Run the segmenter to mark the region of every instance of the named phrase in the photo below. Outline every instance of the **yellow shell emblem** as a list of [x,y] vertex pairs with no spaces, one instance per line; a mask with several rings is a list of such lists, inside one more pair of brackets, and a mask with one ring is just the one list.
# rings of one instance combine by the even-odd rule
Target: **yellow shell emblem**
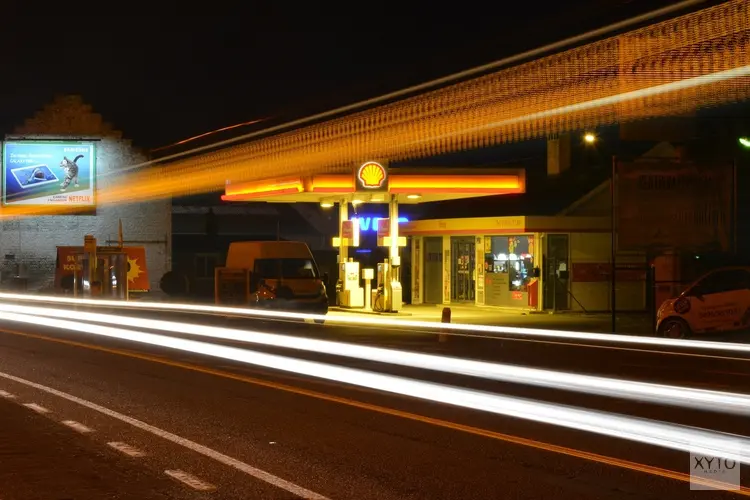
[[361,166],[358,173],[358,177],[364,188],[380,188],[385,180],[386,174],[384,167],[378,163],[374,162],[368,162]]

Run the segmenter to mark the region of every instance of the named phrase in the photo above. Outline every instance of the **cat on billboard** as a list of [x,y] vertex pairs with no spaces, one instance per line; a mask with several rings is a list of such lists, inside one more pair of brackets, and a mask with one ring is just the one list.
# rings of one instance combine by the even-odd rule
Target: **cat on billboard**
[[3,171],[2,202],[4,206],[20,205],[71,206],[93,207],[95,203],[95,168],[96,158],[94,144],[87,142],[23,140],[6,142],[3,151]]

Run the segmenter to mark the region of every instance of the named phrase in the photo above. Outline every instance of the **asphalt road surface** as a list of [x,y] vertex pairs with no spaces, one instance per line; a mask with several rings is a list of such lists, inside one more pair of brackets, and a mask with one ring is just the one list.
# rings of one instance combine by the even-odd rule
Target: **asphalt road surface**
[[[738,493],[690,491],[689,478],[690,457],[685,453],[421,400],[357,387],[354,383],[333,382],[177,350],[22,323],[4,322],[0,334],[0,499],[121,498],[227,498],[436,499],[523,498],[596,499],[735,498]],[[744,392],[749,378],[746,357],[717,352],[708,357],[700,352],[648,350],[507,338],[499,340],[452,338],[443,343],[428,333],[244,320],[238,327],[410,350],[487,359],[534,366]],[[741,418],[724,415],[470,378],[220,340],[233,346],[453,385],[746,434],[746,422]],[[182,316],[183,320],[216,324],[217,318]],[[161,319],[176,319],[160,312]]]

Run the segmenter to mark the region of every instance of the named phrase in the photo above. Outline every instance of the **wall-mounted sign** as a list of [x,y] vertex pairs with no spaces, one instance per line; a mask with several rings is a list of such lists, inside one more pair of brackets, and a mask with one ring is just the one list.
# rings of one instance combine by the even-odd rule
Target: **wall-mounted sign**
[[368,161],[358,167],[355,172],[355,183],[357,191],[374,192],[380,192],[387,191],[388,187],[388,171],[387,167],[380,163],[372,161]]
[[[366,216],[353,218],[352,220],[357,220],[359,224],[360,232],[364,233],[367,232],[376,232],[378,228],[378,221],[383,220],[387,220],[387,218],[374,217]],[[399,217],[398,220],[399,224],[409,222],[409,219],[405,217]]]
[[4,143],[3,157],[2,206],[66,206],[95,207],[96,157],[94,144],[89,142],[55,141],[14,141]]
[[670,161],[650,161],[642,160],[634,162],[618,162],[616,182],[618,247],[623,250],[637,250],[661,248],[679,248],[683,250],[698,251],[713,247],[726,251],[730,249],[734,237],[733,220],[735,216],[732,201],[734,186],[734,167],[731,163],[703,165]]

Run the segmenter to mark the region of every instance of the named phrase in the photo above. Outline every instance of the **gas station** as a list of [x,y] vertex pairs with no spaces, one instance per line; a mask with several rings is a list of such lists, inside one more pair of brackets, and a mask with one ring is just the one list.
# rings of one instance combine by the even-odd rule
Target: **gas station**
[[[227,183],[222,200],[230,202],[260,202],[315,203],[324,208],[338,207],[338,235],[333,238],[332,245],[339,249],[338,260],[337,304],[342,307],[383,312],[397,312],[402,308],[401,260],[400,249],[407,245],[406,237],[399,232],[399,222],[405,219],[399,215],[399,206],[496,195],[525,193],[525,172],[521,169],[503,169],[389,168],[387,162],[367,161],[353,167],[351,174],[327,174],[268,179],[241,183]],[[386,248],[388,257],[377,264],[377,274],[373,268],[360,269],[360,263],[349,256],[350,248],[360,247],[360,231],[371,227],[377,230],[377,246]],[[388,204],[388,216],[384,218],[369,218],[365,221],[349,215],[349,204],[356,207],[367,204]],[[372,279],[377,282],[372,290]]]

